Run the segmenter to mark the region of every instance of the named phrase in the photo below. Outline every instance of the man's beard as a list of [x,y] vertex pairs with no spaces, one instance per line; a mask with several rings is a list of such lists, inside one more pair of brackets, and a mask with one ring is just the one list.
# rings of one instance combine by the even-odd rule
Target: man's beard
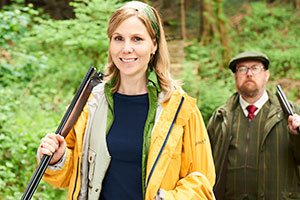
[[239,88],[238,87],[238,91],[242,96],[251,98],[255,97],[259,94],[259,90],[256,86],[250,89],[247,87],[243,85]]

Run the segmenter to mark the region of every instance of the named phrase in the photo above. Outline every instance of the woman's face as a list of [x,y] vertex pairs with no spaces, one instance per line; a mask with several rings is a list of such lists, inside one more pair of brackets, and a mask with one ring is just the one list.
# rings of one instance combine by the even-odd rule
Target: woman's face
[[120,72],[121,78],[140,78],[144,77],[150,60],[150,56],[156,51],[157,47],[156,43],[154,43],[149,34],[145,26],[137,17],[133,16],[123,21],[116,29],[113,33],[111,38],[110,45],[109,49],[112,57],[112,60]]

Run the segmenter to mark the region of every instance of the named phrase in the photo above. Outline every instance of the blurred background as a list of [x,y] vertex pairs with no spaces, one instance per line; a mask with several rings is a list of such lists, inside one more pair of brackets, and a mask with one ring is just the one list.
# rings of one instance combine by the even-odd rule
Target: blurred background
[[[116,0],[0,0],[0,185],[0,199],[11,200],[20,199],[36,167],[36,151],[41,138],[48,132],[55,132],[74,94],[89,66],[93,66],[102,72],[107,60],[108,41],[106,32],[109,16],[126,1]],[[271,61],[270,70],[271,75],[268,87],[270,91],[275,92],[276,85],[280,84],[289,99],[300,104],[300,11],[300,0],[149,0],[144,2],[151,4],[158,10],[163,20],[168,42],[171,59],[171,71],[174,78],[183,80],[183,89],[196,99],[206,124],[214,110],[225,102],[230,95],[235,91],[233,75],[227,66],[229,59],[242,51],[250,50],[261,51],[268,55]],[[33,199],[45,200],[52,199],[66,199],[66,190],[54,188],[42,180],[34,195]]]

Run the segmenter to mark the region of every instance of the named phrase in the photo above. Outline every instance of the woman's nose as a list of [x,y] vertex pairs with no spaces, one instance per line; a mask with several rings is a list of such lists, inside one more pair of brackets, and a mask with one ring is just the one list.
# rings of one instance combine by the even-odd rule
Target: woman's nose
[[131,41],[126,41],[124,42],[123,51],[125,53],[131,53],[133,51],[133,47],[131,43],[129,42]]

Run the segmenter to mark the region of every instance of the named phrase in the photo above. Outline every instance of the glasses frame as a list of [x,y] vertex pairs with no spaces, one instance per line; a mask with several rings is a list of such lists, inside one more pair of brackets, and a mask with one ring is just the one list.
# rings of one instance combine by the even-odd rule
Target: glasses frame
[[[248,73],[248,71],[251,71],[252,74],[258,74],[262,71],[264,70],[264,66],[260,65],[255,65],[251,67],[244,66],[238,67],[236,68],[236,72],[241,75],[244,75]],[[242,70],[243,69],[245,70]]]

